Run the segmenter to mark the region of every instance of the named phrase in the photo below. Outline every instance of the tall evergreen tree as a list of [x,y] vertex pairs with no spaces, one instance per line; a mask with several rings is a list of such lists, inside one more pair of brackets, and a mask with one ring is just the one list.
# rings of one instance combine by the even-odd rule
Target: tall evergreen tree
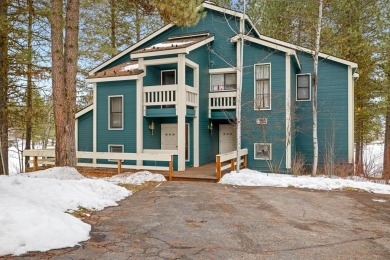
[[8,71],[9,67],[8,52],[8,35],[9,31],[8,14],[8,10],[10,4],[8,0],[0,1],[0,68],[0,174],[8,174],[8,107]]

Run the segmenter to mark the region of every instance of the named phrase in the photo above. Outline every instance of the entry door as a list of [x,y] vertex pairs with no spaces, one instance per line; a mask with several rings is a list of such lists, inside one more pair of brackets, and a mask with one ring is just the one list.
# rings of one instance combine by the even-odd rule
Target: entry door
[[178,146],[177,128],[177,124],[161,124],[161,149],[164,150],[177,150]]
[[219,127],[219,153],[221,154],[229,152],[236,150],[236,129],[234,125],[228,124],[220,124]]

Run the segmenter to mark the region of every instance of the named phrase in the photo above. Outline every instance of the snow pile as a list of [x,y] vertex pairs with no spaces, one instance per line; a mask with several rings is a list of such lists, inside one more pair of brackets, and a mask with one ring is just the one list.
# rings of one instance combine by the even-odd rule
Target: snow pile
[[138,69],[139,66],[138,63],[134,63],[136,64],[131,64],[127,66],[125,66],[125,67],[120,70],[122,71],[128,71],[136,69]]
[[169,47],[173,47],[189,44],[193,42],[194,41],[188,41],[186,42],[175,42],[163,43],[159,43],[151,46],[145,49],[163,48]]
[[243,186],[260,186],[283,187],[292,187],[313,189],[320,190],[331,190],[347,188],[352,188],[364,190],[370,192],[384,194],[390,194],[390,185],[373,183],[368,181],[366,182],[337,178],[319,177],[301,176],[295,177],[290,175],[280,174],[269,174],[247,169],[243,169],[238,173],[234,171],[223,176],[219,183]]
[[85,177],[80,174],[75,168],[71,167],[57,167],[55,168],[51,168],[39,171],[35,171],[24,176],[30,177],[39,178],[49,178],[61,180],[78,180],[85,179]]
[[117,184],[121,183],[122,184],[128,184],[141,185],[146,182],[152,181],[157,182],[161,182],[166,181],[165,177],[163,175],[159,174],[155,174],[148,171],[143,171],[141,172],[132,173],[128,173],[112,176],[114,177],[107,178],[103,178],[106,180]]
[[105,207],[117,205],[116,201],[120,200],[131,194],[128,190],[103,180],[94,180],[80,177],[76,170],[68,168],[58,168],[41,171],[41,176],[37,173],[27,177],[29,175],[9,176],[0,176],[0,255],[14,254],[19,255],[29,251],[44,251],[57,248],[70,247],[88,239],[91,227],[77,218],[63,212],[76,210],[80,207],[99,210]]

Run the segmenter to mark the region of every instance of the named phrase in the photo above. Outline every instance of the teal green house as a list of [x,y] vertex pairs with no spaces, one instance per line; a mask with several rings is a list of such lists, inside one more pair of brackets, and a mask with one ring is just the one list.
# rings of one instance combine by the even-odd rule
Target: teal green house
[[[241,148],[248,149],[248,168],[264,171],[278,170],[289,173],[297,153],[305,156],[307,164],[311,163],[313,155],[312,134],[312,105],[311,94],[313,70],[313,59],[311,50],[259,34],[249,18],[241,13],[220,7],[208,2],[204,2],[205,17],[192,27],[179,27],[172,24],[167,25],[90,71],[87,81],[93,85],[94,104],[76,113],[76,142],[78,151],[165,154],[174,154],[174,165],[178,171],[215,162],[216,156],[236,150],[236,113],[237,89],[241,87]],[[354,141],[354,81],[358,76],[356,63],[320,53],[318,80],[318,119],[319,160],[322,164],[331,143],[336,162],[353,163]],[[167,162],[136,159],[123,161],[124,166],[136,168],[162,166]],[[116,164],[112,160],[89,160],[94,165]],[[242,71],[240,64],[241,36],[244,40]],[[245,31],[244,37],[240,35],[239,31]]]

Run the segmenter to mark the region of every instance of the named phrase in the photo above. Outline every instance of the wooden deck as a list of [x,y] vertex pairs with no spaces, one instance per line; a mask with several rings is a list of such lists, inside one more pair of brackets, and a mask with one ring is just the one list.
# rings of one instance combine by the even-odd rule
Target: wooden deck
[[[173,174],[173,181],[187,181],[208,182],[214,182],[214,183],[218,181],[216,175],[216,165],[215,163],[212,163],[198,167],[194,167],[188,168],[184,171],[174,171]],[[168,181],[169,173],[165,171],[161,171],[160,174],[164,175]]]

